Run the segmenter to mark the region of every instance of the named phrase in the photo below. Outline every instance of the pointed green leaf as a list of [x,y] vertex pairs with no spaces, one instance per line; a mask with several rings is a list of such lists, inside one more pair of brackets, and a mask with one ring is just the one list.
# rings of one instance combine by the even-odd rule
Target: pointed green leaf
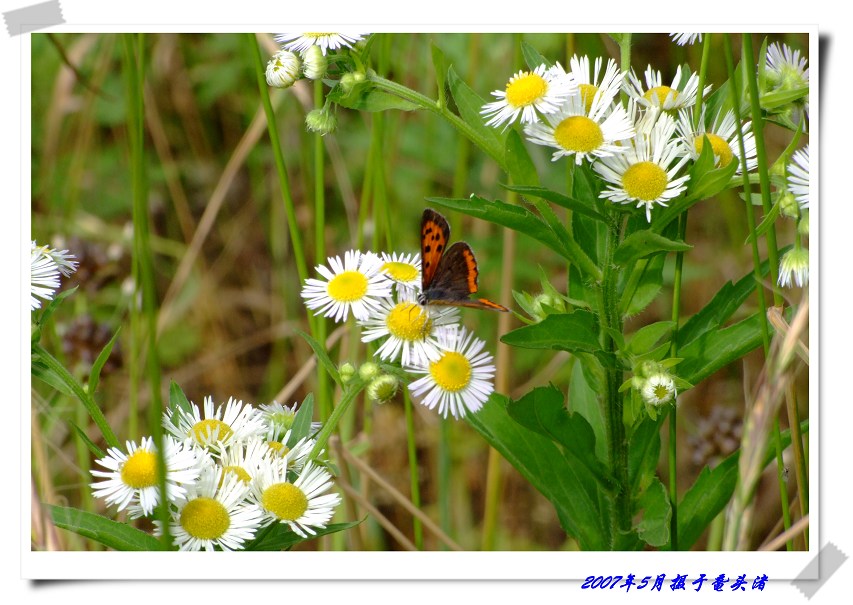
[[49,301],[45,304],[43,309],[36,322],[40,326],[44,325],[67,297],[73,294],[77,290],[79,286],[74,286],[74,287],[58,293]]
[[97,389],[101,370],[107,361],[120,332],[120,326],[105,347],[104,347],[94,362],[89,379],[89,392],[94,393]]
[[807,85],[794,88],[782,90],[777,90],[760,96],[760,104],[762,108],[768,111],[772,111],[808,97],[809,93],[810,87]]
[[174,411],[180,410],[185,414],[191,417],[192,415],[192,405],[181,388],[174,380],[171,380],[169,391],[169,408]]
[[635,355],[641,355],[649,352],[661,339],[670,334],[675,326],[675,322],[671,321],[660,321],[644,326],[638,330],[631,336],[625,349],[627,353]]
[[360,521],[330,524],[325,527],[315,529],[316,533],[308,538],[303,538],[291,530],[287,524],[281,523],[277,523],[274,528],[262,537],[260,541],[257,540],[247,544],[245,550],[250,551],[278,551],[287,550],[303,542],[316,539],[322,536],[348,530],[360,524],[364,520]]
[[506,344],[522,348],[549,349],[573,352],[581,351],[592,352],[599,350],[601,346],[598,340],[597,320],[593,313],[581,310],[577,310],[572,313],[556,314],[547,316],[544,320],[536,324],[522,327],[505,334],[500,340]]
[[98,446],[91,441],[86,433],[76,424],[72,422],[69,422],[77,435],[96,458],[104,458],[106,455]]
[[606,218],[593,207],[574,198],[566,196],[558,192],[540,187],[523,186],[513,185],[502,185],[505,189],[519,193],[526,197],[537,197],[584,215],[599,221],[605,222]]
[[445,97],[446,75],[447,68],[445,55],[441,49],[433,42],[431,45],[431,52],[433,65],[435,74],[439,105],[444,108],[446,102]]
[[614,261],[624,267],[629,266],[637,260],[661,252],[688,251],[693,247],[681,241],[669,239],[650,230],[641,230],[628,235],[619,245],[614,255]]
[[306,333],[300,331],[296,332],[307,342],[314,352],[319,362],[326,370],[332,378],[337,384],[342,385],[340,376],[336,367],[329,357],[324,348],[316,340]]
[[506,136],[505,158],[507,171],[511,179],[514,184],[532,186],[538,186],[539,182],[539,178],[536,169],[530,156],[517,130],[510,130]]
[[313,394],[309,393],[303,402],[299,405],[291,427],[291,434],[289,440],[285,445],[291,448],[301,439],[310,436],[314,405],[313,404]]
[[75,393],[64,381],[34,354],[31,363],[31,375],[35,378],[43,382],[54,389],[70,397],[74,397]]
[[529,70],[534,70],[542,64],[549,68],[553,65],[553,62],[547,59],[533,47],[526,42],[522,41],[521,45],[522,55],[526,64],[527,64]]
[[692,384],[697,384],[718,370],[739,359],[762,344],[762,326],[764,319],[759,311],[746,319],[724,329],[707,332],[684,347],[678,350],[678,354],[683,360],[678,367],[678,375]]
[[519,424],[510,417],[507,411],[507,398],[493,393],[484,406],[477,413],[466,416],[469,423],[542,494],[554,505],[563,529],[577,540],[583,550],[607,550],[610,545],[609,527],[599,503],[590,501],[574,466],[569,463],[558,446],[548,438]]
[[109,548],[120,551],[158,551],[163,550],[162,543],[155,537],[125,523],[120,523],[99,515],[78,509],[46,505],[55,526],[72,532],[100,543]]
[[365,80],[355,85],[346,93],[340,85],[332,89],[328,96],[329,100],[343,107],[355,110],[373,112],[393,110],[411,111],[421,109],[419,105],[378,88],[371,81]]
[[607,460],[606,428],[601,394],[605,383],[605,373],[600,363],[593,355],[583,354],[577,354],[578,358],[572,369],[572,373],[568,395],[570,412],[583,416],[592,429],[595,436],[594,447],[595,456],[600,460]]
[[447,78],[448,85],[461,118],[473,129],[477,132],[484,141],[486,146],[485,151],[500,163],[504,161],[504,136],[500,130],[487,126],[480,112],[486,102],[458,76],[452,66],[448,69]]

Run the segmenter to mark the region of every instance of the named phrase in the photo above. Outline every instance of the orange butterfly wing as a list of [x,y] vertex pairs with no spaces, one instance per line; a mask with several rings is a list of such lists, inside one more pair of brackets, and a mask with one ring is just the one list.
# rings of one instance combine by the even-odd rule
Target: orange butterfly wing
[[430,209],[426,209],[422,215],[421,228],[421,251],[422,273],[422,290],[427,290],[433,280],[450,236],[450,229],[445,217]]

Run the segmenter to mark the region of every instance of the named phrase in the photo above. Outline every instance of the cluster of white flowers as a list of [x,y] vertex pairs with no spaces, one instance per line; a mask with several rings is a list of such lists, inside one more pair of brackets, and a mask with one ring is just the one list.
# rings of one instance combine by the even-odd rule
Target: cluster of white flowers
[[[615,62],[610,58],[602,75],[603,59],[573,56],[568,72],[558,63],[550,67],[543,64],[530,71],[517,73],[509,80],[504,91],[493,91],[497,100],[484,105],[481,112],[489,125],[506,127],[520,116],[528,140],[535,144],[555,148],[552,160],[573,156],[576,164],[588,161],[608,185],[600,196],[613,202],[644,207],[648,221],[655,205],[664,206],[686,189],[689,176],[683,173],[687,162],[698,157],[706,137],[711,142],[718,167],[740,159],[734,116],[731,112],[707,120],[703,111],[698,127],[694,126],[690,109],[698,97],[698,75],[685,72],[679,66],[670,85],[665,84],[660,72],[648,65],[642,80],[633,72],[620,72]],[[755,166],[755,142],[747,122],[743,127],[747,168]],[[620,91],[628,97],[627,107],[619,100]],[[712,88],[708,85],[701,93],[706,96]]]
[[266,70],[267,83],[272,87],[285,88],[292,86],[301,76],[317,81],[325,76],[328,65],[327,52],[351,47],[367,35],[362,33],[285,33],[276,35],[275,40],[283,46],[269,61]]
[[[313,422],[307,436],[293,434],[296,408],[275,403],[255,407],[230,397],[226,404],[218,406],[207,396],[201,408],[191,403],[189,409],[173,408],[164,413],[163,457],[165,464],[166,497],[170,515],[169,530],[180,550],[240,550],[254,538],[259,528],[282,522],[304,539],[328,524],[341,497],[336,493],[329,493],[333,483],[321,457],[312,457],[315,441],[310,437],[321,427]],[[96,463],[107,470],[90,471],[101,480],[91,484],[94,495],[120,510],[128,509],[131,519],[152,515],[161,500],[157,447],[152,437],[144,437],[139,444],[127,441],[125,451],[113,447]],[[162,532],[160,521],[154,520],[157,534]]]
[[[484,351],[485,343],[460,325],[458,310],[451,306],[421,305],[417,299],[421,289],[421,262],[419,255],[376,253],[350,250],[343,257],[329,257],[327,266],[320,265],[316,269],[323,279],[308,278],[301,292],[308,308],[338,322],[346,320],[351,313],[363,328],[362,339],[365,343],[384,339],[374,354],[387,363],[399,362],[410,375],[421,377],[409,384],[409,390],[421,403],[445,417],[450,413],[457,418],[480,409],[494,389],[493,379],[495,370],[492,355]],[[374,391],[380,391],[380,385],[390,392],[389,385],[377,384]]]

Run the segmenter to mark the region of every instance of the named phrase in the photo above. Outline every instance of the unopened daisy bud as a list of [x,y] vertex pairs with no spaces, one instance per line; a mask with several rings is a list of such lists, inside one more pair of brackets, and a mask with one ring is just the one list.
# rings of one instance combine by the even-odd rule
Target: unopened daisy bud
[[641,391],[641,395],[645,403],[655,406],[659,406],[668,403],[673,400],[677,394],[675,384],[671,376],[664,373],[659,373],[647,378]]
[[400,383],[398,379],[392,375],[385,374],[374,379],[367,387],[367,394],[368,398],[379,403],[385,403],[391,400],[396,394],[399,389]]
[[312,80],[322,79],[326,74],[328,63],[325,55],[319,46],[313,45],[305,50],[302,57],[303,63],[303,71],[306,77]]
[[349,72],[342,75],[340,79],[340,86],[345,94],[349,94],[355,86],[365,80],[365,74],[361,72]]
[[339,375],[341,379],[342,383],[346,384],[352,379],[356,372],[355,367],[351,363],[347,362],[339,366]]
[[366,362],[361,365],[358,371],[360,376],[362,380],[366,381],[370,381],[374,379],[379,376],[380,370],[379,366],[375,363],[371,362]]
[[286,50],[282,50],[275,54],[268,63],[266,70],[266,80],[269,86],[280,88],[287,88],[293,85],[296,80],[300,77],[301,61],[297,55],[292,52]]
[[552,294],[546,293],[540,293],[532,300],[532,310],[534,319],[541,322],[547,317],[549,313],[543,306],[558,309],[563,309],[562,300]]
[[799,205],[793,194],[788,191],[786,191],[780,195],[779,204],[780,213],[784,216],[795,219],[799,216]]
[[307,114],[305,122],[309,131],[319,133],[325,135],[335,131],[337,127],[337,118],[330,112],[324,109],[314,109]]
[[808,284],[809,272],[809,254],[808,249],[795,247],[783,255],[780,261],[778,284],[783,287],[791,287],[793,283],[800,288]]

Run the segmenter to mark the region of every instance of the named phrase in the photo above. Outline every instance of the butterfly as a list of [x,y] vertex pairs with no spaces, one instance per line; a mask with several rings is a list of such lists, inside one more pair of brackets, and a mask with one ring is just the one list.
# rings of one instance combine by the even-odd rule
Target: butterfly
[[468,297],[478,291],[478,271],[476,259],[469,245],[464,242],[456,242],[448,248],[447,243],[450,236],[450,228],[445,218],[433,209],[424,209],[421,222],[422,290],[418,297],[418,302],[422,304],[459,306],[508,312],[508,308],[483,298],[471,301]]

